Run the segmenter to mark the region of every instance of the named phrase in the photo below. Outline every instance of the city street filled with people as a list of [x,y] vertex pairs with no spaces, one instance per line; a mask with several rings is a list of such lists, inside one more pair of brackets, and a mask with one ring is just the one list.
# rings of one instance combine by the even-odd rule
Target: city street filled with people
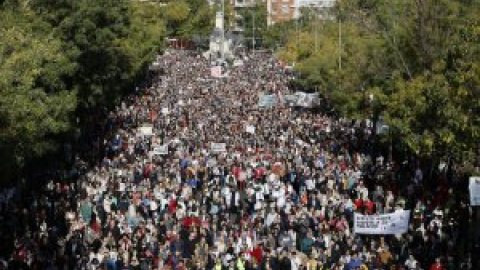
[[[53,177],[42,190],[5,189],[0,196],[0,212],[6,227],[15,239],[15,251],[2,259],[3,267],[10,269],[63,269],[221,270],[409,269],[439,270],[472,269],[470,211],[467,193],[459,188],[459,179],[445,169],[426,184],[429,173],[416,160],[397,161],[375,148],[376,127],[369,121],[335,117],[317,108],[289,106],[282,100],[296,91],[288,86],[294,75],[269,52],[243,53],[238,64],[224,67],[219,76],[212,76],[212,61],[193,51],[169,50],[157,58],[155,75],[147,86],[138,88],[109,113],[100,133],[106,135],[94,144],[101,156],[96,166],[87,166],[78,158],[74,169],[69,171],[67,180]],[[400,213],[407,213],[405,232],[385,229],[382,234],[355,232],[355,216],[396,216]],[[259,106],[262,95],[273,95],[276,100],[274,106]]]

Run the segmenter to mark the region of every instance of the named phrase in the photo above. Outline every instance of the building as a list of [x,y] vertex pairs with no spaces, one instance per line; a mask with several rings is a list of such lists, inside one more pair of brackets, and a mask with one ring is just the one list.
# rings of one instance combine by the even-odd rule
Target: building
[[300,18],[302,8],[310,8],[323,9],[330,8],[334,6],[336,0],[267,0],[267,9],[269,16],[268,20],[268,25],[272,25],[279,22],[284,21]]
[[272,25],[279,22],[286,21],[290,20],[295,18],[295,14],[296,10],[295,8],[297,0],[267,0],[267,12],[268,16],[267,23],[268,25]]

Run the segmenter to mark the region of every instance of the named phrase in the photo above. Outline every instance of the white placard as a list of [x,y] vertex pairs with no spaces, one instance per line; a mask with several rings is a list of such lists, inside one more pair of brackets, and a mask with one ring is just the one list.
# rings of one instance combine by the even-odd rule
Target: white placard
[[119,190],[120,192],[124,192],[126,189],[126,184],[122,182],[120,182],[119,185]]
[[237,61],[236,59],[233,63],[233,65],[234,67],[243,66],[244,64],[243,60],[239,59]]
[[168,153],[168,145],[159,145],[161,146],[157,146],[153,148],[153,154],[156,155],[167,155]]
[[140,135],[147,136],[153,136],[153,126],[151,125],[144,125],[140,127],[139,128],[139,132],[142,134]]
[[395,234],[402,234],[408,231],[409,222],[410,216],[410,210],[400,210],[393,213],[377,215],[364,215],[356,213],[354,215],[354,232],[357,234],[376,234],[380,235]]
[[169,110],[168,107],[165,107],[161,109],[161,113],[165,115],[168,115],[169,114]]
[[212,143],[211,146],[211,151],[214,153],[226,152],[226,143]]
[[480,206],[480,177],[470,177],[469,180],[469,186],[470,198],[470,202],[471,206]]
[[211,168],[217,165],[217,160],[212,158],[210,159],[208,159],[206,163],[206,166],[209,168]]
[[222,67],[220,66],[214,66],[210,68],[211,72],[211,76],[215,78],[221,78],[222,76]]
[[246,132],[252,134],[256,133],[255,132],[255,126],[249,125],[247,125],[245,129]]
[[271,108],[272,107],[276,104],[277,100],[275,96],[276,95],[261,95],[259,99],[258,106],[261,107]]

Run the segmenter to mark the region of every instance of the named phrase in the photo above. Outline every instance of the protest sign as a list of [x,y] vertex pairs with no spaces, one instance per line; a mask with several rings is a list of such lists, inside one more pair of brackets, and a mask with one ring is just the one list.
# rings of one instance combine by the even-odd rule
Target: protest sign
[[243,60],[239,59],[238,59],[234,61],[233,64],[234,67],[243,66],[244,64]]
[[225,152],[226,150],[226,143],[212,143],[211,146],[211,151],[215,153]]
[[122,182],[120,182],[119,185],[118,191],[123,192],[126,190],[126,184]]
[[469,180],[469,186],[470,198],[470,202],[471,206],[479,206],[480,204],[480,177],[470,177]]
[[211,67],[211,76],[215,78],[221,78],[222,76],[222,67],[220,66],[215,66]]
[[262,95],[259,99],[258,107],[273,107],[275,104],[277,99],[276,99],[274,95]]
[[247,125],[245,129],[247,130],[244,130],[248,133],[253,134],[255,133],[255,127],[251,125]]
[[144,124],[143,126],[139,127],[139,131],[141,135],[146,136],[153,136],[153,126],[150,124]]
[[217,165],[217,160],[212,158],[211,158],[207,160],[206,165],[208,168],[211,168]]
[[307,93],[298,91],[291,95],[286,95],[283,97],[284,101],[288,106],[295,107],[312,108],[318,106],[319,106],[320,102],[319,94],[317,93]]
[[408,231],[410,212],[409,210],[400,210],[393,213],[377,215],[364,215],[356,213],[354,215],[354,232],[357,234],[376,234],[380,235],[395,234],[402,234]]
[[168,107],[164,107],[161,109],[161,113],[165,115],[169,114],[169,110]]
[[153,148],[153,154],[156,155],[167,155],[168,153],[168,145],[160,145],[162,146],[157,146]]

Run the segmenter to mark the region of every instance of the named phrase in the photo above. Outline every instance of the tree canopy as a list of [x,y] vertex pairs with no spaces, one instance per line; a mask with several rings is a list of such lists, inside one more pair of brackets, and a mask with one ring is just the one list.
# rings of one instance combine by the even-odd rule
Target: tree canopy
[[298,82],[303,85],[316,86],[333,104],[336,110],[344,116],[356,118],[371,118],[375,121],[382,118],[390,128],[386,135],[412,153],[422,158],[434,158],[435,162],[452,158],[459,161],[471,160],[478,147],[479,131],[478,103],[480,68],[480,23],[478,15],[480,11],[480,1],[441,0],[403,1],[371,0],[366,1],[357,0],[353,1],[339,1],[327,16],[316,16],[316,10],[309,10],[302,16],[299,30],[291,29],[285,46],[276,53],[284,60],[293,63],[299,73]]
[[195,35],[205,39],[209,36],[213,29],[214,25],[215,11],[215,5],[211,6],[208,1],[198,0],[174,0],[176,1],[169,0],[162,9],[164,13],[167,25],[168,36],[178,38],[189,40],[192,40]]
[[58,0],[5,0],[0,7],[0,75],[0,164],[5,180],[18,178],[35,160],[59,150],[75,133],[82,132],[77,124],[89,118],[84,109],[91,112],[97,109],[111,108],[125,92],[129,90],[144,73],[156,54],[162,49],[165,35],[165,25],[160,4],[121,0]]

